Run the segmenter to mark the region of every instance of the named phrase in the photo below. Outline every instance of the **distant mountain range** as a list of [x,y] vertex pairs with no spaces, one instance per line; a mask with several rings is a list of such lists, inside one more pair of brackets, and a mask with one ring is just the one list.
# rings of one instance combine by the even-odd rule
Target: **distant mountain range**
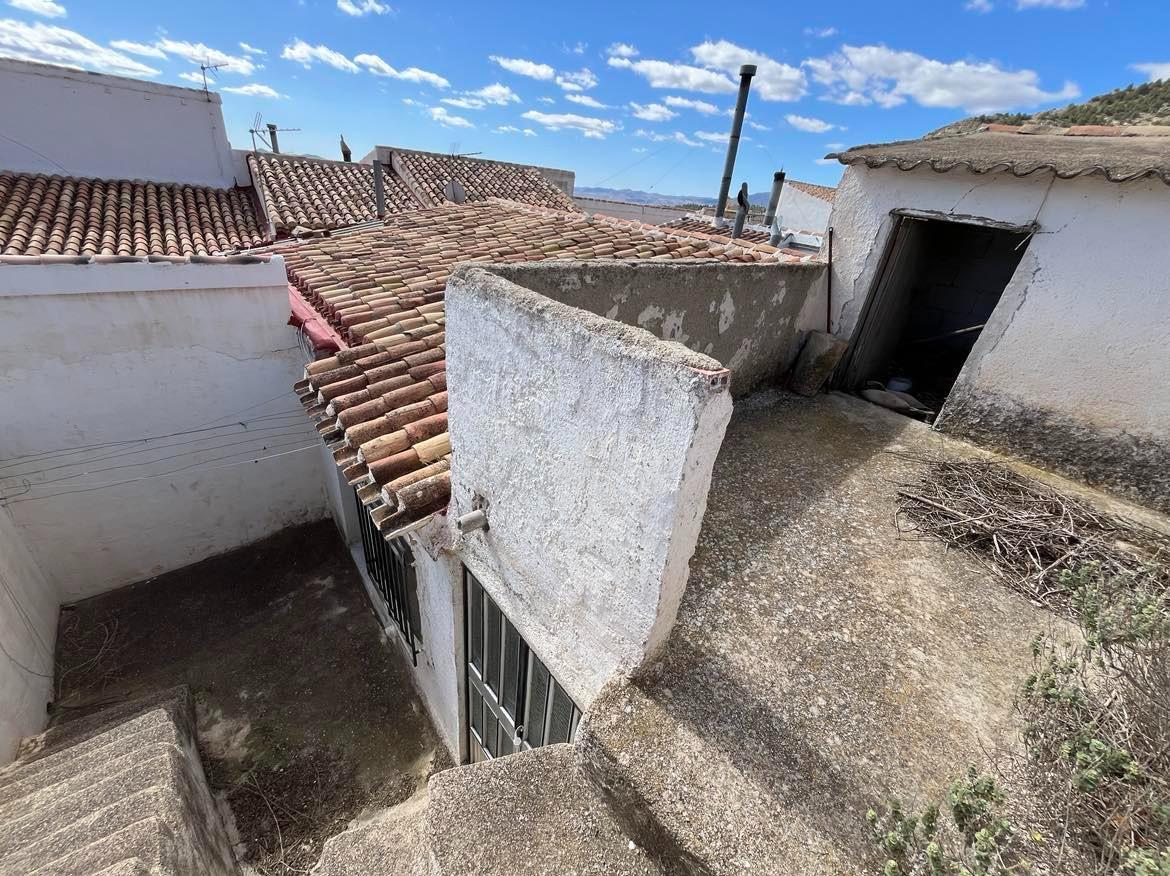
[[[714,205],[716,201],[715,197],[692,196],[673,196],[639,190],[598,187],[577,186],[574,191],[575,195],[646,205],[677,206],[701,206]],[[749,194],[749,202],[755,205],[765,206],[769,196],[768,192]]]

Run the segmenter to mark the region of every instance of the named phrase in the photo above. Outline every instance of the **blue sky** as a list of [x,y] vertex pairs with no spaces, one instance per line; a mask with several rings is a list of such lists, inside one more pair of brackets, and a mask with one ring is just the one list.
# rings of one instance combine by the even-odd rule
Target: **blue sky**
[[841,168],[822,156],[841,145],[910,138],[975,111],[1041,109],[1170,73],[1170,4],[1162,0],[948,0],[788,4],[763,14],[764,4],[742,3],[723,8],[709,2],[406,3],[395,0],[290,0],[96,3],[77,0],[1,0],[0,53],[187,85],[202,59],[223,63],[212,86],[221,93],[232,145],[247,148],[254,114],[301,131],[282,134],[283,150],[338,157],[337,138],[343,131],[357,158],[376,143],[442,151],[478,152],[487,157],[575,169],[578,184],[648,189],[667,194],[713,194],[718,186],[739,65],[759,64],[735,178],[766,191],[773,171],[782,165],[795,178],[835,185]]

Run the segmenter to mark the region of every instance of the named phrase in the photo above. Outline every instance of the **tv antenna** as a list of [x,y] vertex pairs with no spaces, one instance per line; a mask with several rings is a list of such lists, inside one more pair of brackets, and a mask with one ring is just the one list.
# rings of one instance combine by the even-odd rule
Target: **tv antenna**
[[203,82],[203,89],[210,99],[208,84],[208,73],[211,72],[212,76],[212,81],[215,81],[215,71],[229,65],[225,62],[211,64],[207,58],[200,66]]
[[256,143],[258,138],[263,145],[271,152],[275,154],[280,152],[279,144],[277,136],[278,132],[300,132],[300,128],[280,128],[274,123],[264,123],[261,112],[257,112],[254,116],[253,125],[249,130],[252,139],[252,151],[257,151]]

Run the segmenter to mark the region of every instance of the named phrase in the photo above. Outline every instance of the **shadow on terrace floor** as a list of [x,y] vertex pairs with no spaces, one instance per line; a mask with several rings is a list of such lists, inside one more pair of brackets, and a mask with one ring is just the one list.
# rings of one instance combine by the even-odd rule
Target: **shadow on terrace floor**
[[720,452],[689,582],[664,658],[635,683],[605,692],[593,706],[586,730],[624,774],[624,788],[658,822],[656,837],[686,872],[820,874],[857,872],[873,851],[866,836],[865,809],[890,794],[917,802],[935,794],[987,748],[1011,743],[1015,687],[1030,668],[1029,639],[1052,620],[1000,586],[976,561],[929,541],[899,537],[894,518],[898,484],[916,481],[924,469],[914,458],[947,457],[972,452],[924,426],[853,398],[831,395],[807,399],[766,391],[739,403]]
[[214,792],[230,804],[242,845],[237,849],[242,860],[263,874],[305,873],[318,858],[323,842],[364,811],[393,805],[414,794],[433,772],[451,765],[410,682],[408,667],[386,642],[368,604],[358,573],[330,521],[289,529],[254,545],[62,609],[58,647],[58,720],[80,712],[88,705],[115,701],[186,683],[195,695],[203,760]]

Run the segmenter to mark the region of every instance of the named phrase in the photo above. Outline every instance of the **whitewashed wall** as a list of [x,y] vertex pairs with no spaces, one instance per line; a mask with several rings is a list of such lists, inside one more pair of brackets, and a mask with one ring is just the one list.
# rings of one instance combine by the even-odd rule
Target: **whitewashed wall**
[[121,179],[142,179],[223,187],[250,183],[233,158],[224,125],[219,95],[193,89],[10,59],[0,59],[0,114],[7,139],[0,139],[0,170]]
[[0,406],[8,413],[0,441],[0,458],[20,461],[0,471],[0,486],[20,535],[62,600],[70,601],[183,566],[257,540],[284,527],[328,515],[320,471],[319,441],[290,388],[303,369],[295,332],[287,326],[287,287],[281,259],[259,264],[121,264],[0,266]]
[[486,499],[490,530],[466,534],[454,549],[580,707],[587,708],[602,684],[615,673],[634,669],[661,647],[674,621],[705,508],[711,472],[731,410],[727,373],[713,360],[634,328],[558,303],[478,268],[458,269],[447,289],[447,367],[453,458],[451,519],[470,511],[477,496]]
[[1170,511],[1170,361],[1166,345],[1170,330],[1170,255],[1166,229],[1170,226],[1170,186],[1152,180],[1115,184],[1095,177],[1053,181],[1050,175],[1019,178],[1004,174],[868,169],[849,167],[838,190],[832,222],[836,230],[832,284],[835,334],[851,335],[893,229],[892,208],[909,208],[970,215],[1022,225],[1036,221],[1040,226],[959,378],[939,422],[940,428],[1001,448]]
[[46,705],[52,699],[53,654],[58,614],[58,598],[55,589],[46,579],[23,543],[7,510],[0,506],[0,645],[4,646],[0,658],[0,767],[12,759],[21,738],[40,731],[46,722]]
[[781,224],[785,228],[822,233],[827,228],[832,208],[831,203],[807,193],[791,185],[786,185],[782,190],[777,212],[781,215]]

